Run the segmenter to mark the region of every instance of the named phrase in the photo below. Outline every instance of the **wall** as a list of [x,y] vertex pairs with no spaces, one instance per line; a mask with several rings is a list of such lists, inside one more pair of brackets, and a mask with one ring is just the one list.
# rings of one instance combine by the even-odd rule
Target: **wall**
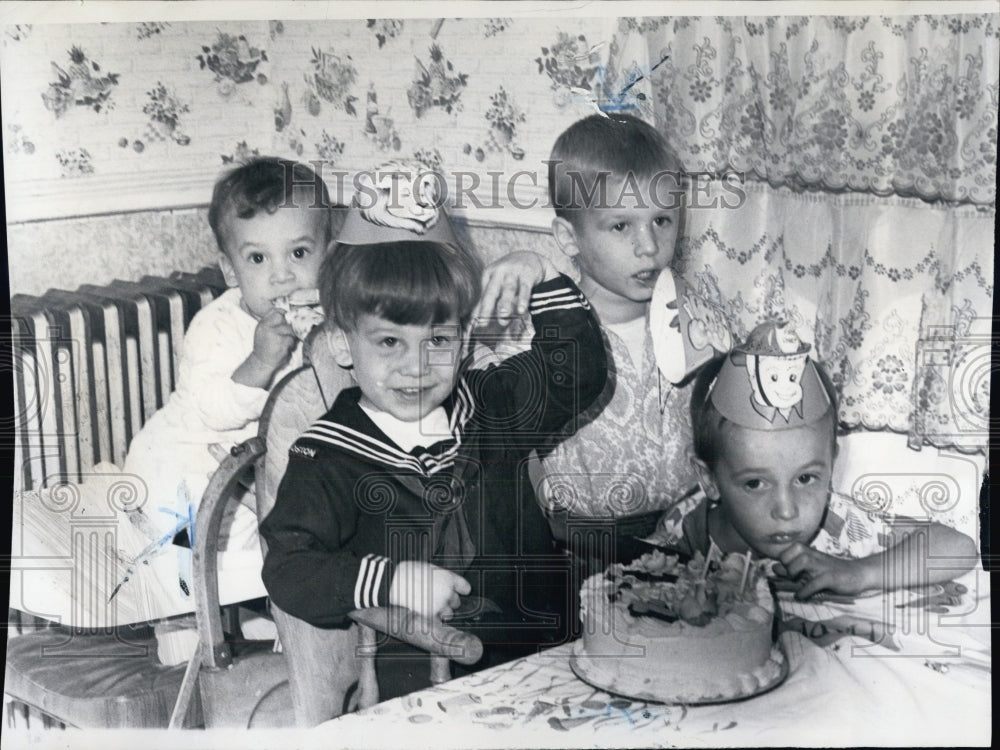
[[[219,170],[254,152],[320,161],[328,178],[405,157],[483,182],[476,195],[497,207],[456,212],[470,222],[545,229],[551,210],[512,208],[512,198],[543,204],[547,155],[555,135],[571,122],[600,109],[638,113],[666,131],[688,168],[717,175],[732,170],[775,185],[973,203],[992,211],[995,201],[998,24],[996,14],[876,16],[694,16],[623,18],[521,12],[502,6],[516,18],[153,21],[85,23],[20,23],[0,29],[4,160],[12,292],[36,292],[58,259],[59,287],[124,271],[160,271],[172,252],[183,267],[212,257],[211,245],[188,209],[204,207]],[[65,217],[129,214],[65,224]],[[494,190],[489,173],[503,175]],[[295,7],[276,3],[275,14]]]
[[988,431],[1000,26],[996,12],[961,15],[582,17],[509,11],[517,18],[161,22],[6,26],[0,34],[4,153],[11,291],[18,293],[198,267],[215,256],[202,214],[218,171],[255,151],[320,161],[328,180],[396,158],[419,159],[455,177],[481,178],[480,207],[455,212],[487,261],[513,248],[540,248],[567,266],[544,231],[553,214],[544,205],[545,161],[556,134],[575,119],[596,111],[631,111],[656,124],[671,140],[687,168],[708,177],[744,176],[732,211],[707,202],[690,216],[689,237],[676,263],[693,293],[723,313],[737,338],[765,319],[795,321],[830,367],[841,396],[841,422],[851,427],[909,432],[910,442],[984,451]]
[[[594,108],[585,101],[568,97],[536,60],[563,38],[585,49],[614,32],[614,19],[550,19],[540,23],[494,18],[445,21],[437,27],[434,19],[327,21],[160,22],[7,26],[2,33],[4,147],[8,216],[7,239],[11,293],[27,293],[196,268],[214,261],[215,249],[203,215],[215,176],[223,169],[252,152],[321,161],[326,171],[367,169],[392,158],[418,158],[431,165],[482,174],[489,170],[510,174],[529,165],[537,172],[557,132]],[[555,252],[550,236],[517,228],[546,229],[552,212],[480,211],[468,233],[487,259],[523,246]],[[514,227],[499,233],[485,233],[475,225],[500,222]],[[545,183],[533,188],[524,180],[529,201],[542,195]]]
[[[174,271],[194,271],[216,262],[217,250],[207,219],[207,209],[156,210],[7,224],[10,293],[40,295],[50,288],[74,289],[83,284],[105,284],[115,279],[137,280],[145,275],[168,275]],[[489,262],[517,249],[543,252],[564,272],[573,273],[567,260],[558,250],[550,233],[526,228],[471,226],[456,221],[456,230],[467,246]]]

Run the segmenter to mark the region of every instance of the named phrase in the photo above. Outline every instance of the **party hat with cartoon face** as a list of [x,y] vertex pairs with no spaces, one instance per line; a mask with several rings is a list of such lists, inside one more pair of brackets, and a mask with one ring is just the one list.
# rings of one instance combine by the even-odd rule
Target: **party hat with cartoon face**
[[372,170],[359,173],[355,181],[358,189],[337,240],[340,244],[363,245],[400,241],[417,241],[438,242],[459,248],[459,244],[443,207],[439,189],[443,182],[442,177],[418,162],[393,161]]
[[725,418],[743,427],[765,430],[782,430],[810,424],[824,417],[833,405],[818,373],[816,364],[809,357],[810,345],[801,341],[793,327],[787,323],[767,322],[755,327],[743,345],[738,346],[726,358],[710,388],[709,397],[716,410]]
[[673,384],[680,384],[704,364],[719,354],[730,351],[732,347],[732,337],[727,317],[722,308],[701,295],[668,267],[661,271],[654,288],[650,305],[649,322],[653,345],[654,358],[662,375]]

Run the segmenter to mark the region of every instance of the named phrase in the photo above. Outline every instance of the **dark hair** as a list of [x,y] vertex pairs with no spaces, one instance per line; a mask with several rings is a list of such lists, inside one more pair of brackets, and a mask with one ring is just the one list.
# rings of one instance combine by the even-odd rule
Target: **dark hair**
[[572,219],[577,210],[591,207],[580,203],[579,196],[599,194],[598,181],[611,176],[622,178],[631,175],[649,180],[661,173],[672,173],[679,183],[683,178],[683,165],[662,134],[645,122],[633,116],[620,113],[614,113],[604,116],[595,114],[574,123],[557,138],[550,155],[548,188],[550,201],[558,217]]
[[296,197],[310,207],[327,212],[324,241],[328,243],[342,224],[344,218],[337,212],[332,212],[328,190],[320,176],[310,167],[302,163],[274,157],[257,157],[223,175],[216,181],[210,206],[208,219],[220,250],[225,251],[225,225],[231,215],[241,219],[250,219],[262,211],[272,215],[279,207],[296,206]]
[[436,242],[416,241],[397,241],[368,245],[336,244],[328,254],[321,268],[319,282],[321,303],[331,323],[347,330],[352,330],[361,314],[373,314],[401,325],[438,324],[455,317],[463,328],[467,325],[481,292],[481,265],[477,259],[463,250]]
[[[699,370],[691,393],[691,415],[695,456],[708,464],[715,462],[721,455],[721,436],[724,429],[732,423],[719,413],[709,398],[711,386],[729,354],[725,354],[712,359]],[[837,417],[838,399],[835,387],[821,364],[814,361],[820,381],[829,398],[832,407],[823,419],[830,419],[832,424],[832,437],[835,441],[838,425]]]

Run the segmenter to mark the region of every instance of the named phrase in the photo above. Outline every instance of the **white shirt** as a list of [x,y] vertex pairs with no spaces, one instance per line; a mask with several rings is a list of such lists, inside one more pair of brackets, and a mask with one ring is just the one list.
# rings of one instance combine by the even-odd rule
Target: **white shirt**
[[631,359],[637,369],[642,367],[646,334],[646,316],[641,316],[633,320],[614,324],[605,324],[604,327],[612,332],[620,338],[626,346]]
[[362,409],[383,432],[404,451],[410,452],[417,446],[427,447],[441,440],[451,437],[447,413],[443,406],[439,406],[420,420],[411,422],[401,420],[387,412],[377,410],[361,405]]

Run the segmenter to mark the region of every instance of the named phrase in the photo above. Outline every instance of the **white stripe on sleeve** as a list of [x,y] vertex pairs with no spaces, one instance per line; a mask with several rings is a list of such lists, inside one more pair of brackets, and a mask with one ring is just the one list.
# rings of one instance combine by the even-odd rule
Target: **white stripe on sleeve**
[[354,606],[359,609],[378,606],[378,593],[389,559],[369,552],[361,561],[354,591]]

